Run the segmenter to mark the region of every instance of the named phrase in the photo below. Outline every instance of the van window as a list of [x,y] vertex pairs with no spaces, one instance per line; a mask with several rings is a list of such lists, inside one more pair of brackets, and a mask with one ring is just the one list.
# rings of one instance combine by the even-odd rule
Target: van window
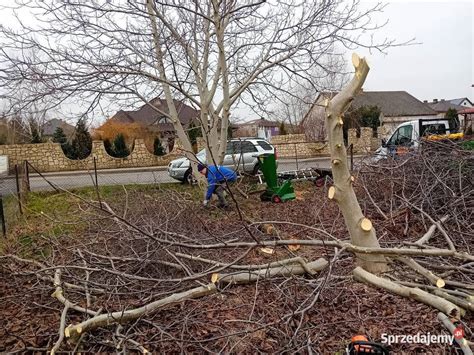
[[388,145],[393,145],[397,146],[402,145],[407,145],[411,143],[412,139],[413,126],[411,125],[401,126],[398,130],[396,130],[390,139],[388,143]]
[[421,136],[433,135],[437,135],[446,134],[446,128],[445,124],[441,123],[436,124],[432,123],[432,124],[423,125],[421,128]]
[[257,142],[260,146],[262,148],[267,151],[271,151],[272,149],[272,147],[268,142],[264,141],[257,141]]

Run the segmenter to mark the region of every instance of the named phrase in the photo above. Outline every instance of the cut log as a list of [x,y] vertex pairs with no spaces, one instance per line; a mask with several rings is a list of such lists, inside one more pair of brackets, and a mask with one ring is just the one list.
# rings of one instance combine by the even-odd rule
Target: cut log
[[439,288],[443,288],[445,285],[445,281],[441,278],[430,271],[421,265],[411,258],[403,257],[401,257],[397,259],[414,270],[415,271],[426,278],[428,280],[434,285],[435,285]]
[[[453,334],[456,328],[454,325],[446,315],[440,312],[437,317],[440,322],[449,330],[450,334],[454,335]],[[472,351],[467,343],[466,339],[463,338],[461,339],[454,338],[454,339],[460,347],[464,354],[467,355],[473,355]]]
[[406,287],[384,278],[379,277],[371,273],[366,271],[360,267],[356,267],[353,271],[353,275],[355,280],[387,290],[395,294],[408,298],[416,300],[429,306],[433,307],[454,318],[458,319],[465,314],[465,311],[456,305],[450,302],[445,299],[429,293],[418,288],[414,288]]

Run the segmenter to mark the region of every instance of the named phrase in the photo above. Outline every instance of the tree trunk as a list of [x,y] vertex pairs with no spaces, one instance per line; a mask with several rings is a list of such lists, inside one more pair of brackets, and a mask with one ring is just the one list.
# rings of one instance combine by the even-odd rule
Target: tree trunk
[[[347,164],[347,159],[346,148],[343,139],[343,115],[345,111],[349,106],[354,97],[362,90],[362,86],[368,74],[369,68],[365,58],[360,58],[354,53],[352,57],[352,61],[355,68],[355,74],[352,80],[332,99],[325,102],[326,110],[326,123],[331,157],[334,186],[330,186],[328,197],[337,202],[342,213],[353,244],[357,246],[365,247],[378,248],[379,244],[377,239],[375,230],[370,220],[363,215],[356,196],[352,186],[354,179],[350,174]],[[383,272],[387,270],[387,263],[385,257],[381,255],[368,255],[356,254],[358,265],[368,271],[375,273]]]

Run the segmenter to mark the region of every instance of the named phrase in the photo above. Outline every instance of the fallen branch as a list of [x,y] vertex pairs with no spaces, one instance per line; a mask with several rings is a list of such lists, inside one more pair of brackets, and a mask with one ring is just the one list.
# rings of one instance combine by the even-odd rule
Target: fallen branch
[[[122,324],[156,312],[163,308],[178,304],[186,300],[198,298],[215,293],[219,290],[213,282],[209,284],[171,295],[165,298],[150,303],[138,308],[128,310],[118,311],[106,314],[98,315],[78,324],[68,326],[65,330],[65,335],[74,342],[79,338],[81,334],[97,328],[106,326],[117,323]],[[284,276],[301,275],[305,273],[304,267],[298,265],[289,265],[272,268],[233,274],[223,274],[218,277],[216,283],[221,284],[239,284],[246,283],[275,276]],[[319,271],[325,268],[328,264],[325,259],[321,258],[313,262],[307,263],[307,267],[314,271]]]
[[[450,320],[445,314],[440,312],[437,317],[440,322],[448,329],[451,335],[453,335],[454,331],[456,328],[452,322]],[[467,355],[472,355],[473,353],[469,346],[468,347],[467,342],[465,338],[458,339],[455,337],[454,339],[460,347],[464,354]]]
[[90,315],[95,316],[97,315],[97,312],[84,308],[73,303],[65,298],[63,294],[63,290],[61,284],[61,280],[60,276],[61,274],[61,270],[57,268],[54,277],[54,282],[55,290],[51,296],[55,298],[60,302],[66,307],[70,308],[82,313],[86,313]]
[[435,308],[459,320],[461,316],[465,314],[465,311],[454,304],[440,297],[431,294],[418,288],[414,288],[406,287],[384,278],[379,277],[371,273],[366,271],[360,267],[356,267],[353,271],[353,275],[356,280],[362,282],[384,289],[401,296],[413,299]]
[[405,257],[401,257],[397,259],[414,270],[415,271],[423,276],[439,288],[443,288],[446,284],[444,280],[419,264],[414,260],[410,258]]
[[59,335],[59,337],[57,341],[51,350],[50,355],[54,355],[59,348],[63,341],[64,337],[64,333],[67,313],[69,308],[68,305],[65,305],[62,312],[60,320]]
[[[397,283],[406,286],[411,287],[415,287],[433,291],[439,289],[438,287],[419,283],[406,281],[402,281],[396,280]],[[474,296],[471,295],[465,292],[457,290],[444,289],[443,291],[449,294],[469,299],[470,297],[474,297]]]
[[[424,244],[429,241],[434,234],[439,225],[436,224],[432,224],[429,228],[428,230],[421,238],[414,242],[414,244],[420,245],[420,246]],[[440,224],[445,222],[448,220],[448,216],[446,215],[445,215],[436,223]]]
[[452,295],[448,294],[448,293],[438,289],[439,290],[434,290],[433,293],[455,304],[464,309],[471,310],[469,311],[474,311],[474,303],[468,300],[462,299]]

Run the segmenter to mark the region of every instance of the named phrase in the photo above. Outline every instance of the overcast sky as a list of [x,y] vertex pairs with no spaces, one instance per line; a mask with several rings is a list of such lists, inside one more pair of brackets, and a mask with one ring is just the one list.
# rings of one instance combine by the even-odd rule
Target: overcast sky
[[[474,20],[474,0],[454,1],[424,1],[395,0],[389,1],[384,13],[379,16],[381,20],[388,19],[389,23],[377,35],[389,37],[402,41],[415,37],[419,45],[399,47],[390,49],[387,55],[373,53],[373,55],[364,50],[357,51],[368,58],[371,69],[364,87],[365,91],[374,90],[404,90],[421,100],[448,99],[467,97],[473,102],[474,96],[474,90],[471,86],[474,82]],[[369,5],[371,1],[363,1]]]
[[[355,51],[360,55],[367,56],[371,69],[364,87],[365,91],[384,91],[405,90],[420,100],[449,99],[467,97],[474,102],[474,88],[471,87],[474,82],[474,20],[474,0],[449,1],[407,0],[383,0],[387,5],[383,13],[377,15],[375,19],[379,24],[389,20],[388,24],[377,32],[376,37],[382,38],[389,37],[401,42],[415,38],[416,45],[398,47],[387,50],[387,54],[371,53],[361,47]],[[256,114],[247,108],[240,107],[233,109],[233,116],[246,120],[258,118]],[[15,26],[15,20],[7,13],[2,13],[2,24]],[[362,0],[362,6],[374,6],[375,0]],[[98,113],[94,119],[99,122],[105,118],[104,113]],[[350,64],[351,51],[347,51],[347,59]],[[13,0],[0,0],[3,4]],[[117,111],[123,107],[116,107]]]

